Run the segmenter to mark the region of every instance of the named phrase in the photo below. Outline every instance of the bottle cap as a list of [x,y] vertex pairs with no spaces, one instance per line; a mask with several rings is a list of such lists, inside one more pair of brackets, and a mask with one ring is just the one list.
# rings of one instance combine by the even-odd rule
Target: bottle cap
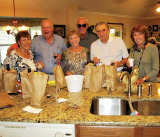
[[47,95],[47,98],[50,98],[50,95]]
[[10,65],[9,64],[5,65],[7,66],[7,70],[10,71]]
[[31,72],[31,68],[29,66],[28,71],[29,74]]
[[39,74],[37,73],[39,72],[34,72],[35,75]]

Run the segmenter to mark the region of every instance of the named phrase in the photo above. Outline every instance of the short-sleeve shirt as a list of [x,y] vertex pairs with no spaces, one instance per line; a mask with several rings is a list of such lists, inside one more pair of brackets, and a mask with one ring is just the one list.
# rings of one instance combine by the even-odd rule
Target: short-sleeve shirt
[[36,63],[37,62],[43,61],[44,65],[44,69],[42,69],[42,72],[53,75],[53,70],[54,66],[58,65],[57,64],[55,58],[53,57],[54,53],[57,53],[62,54],[63,50],[65,50],[67,47],[66,46],[63,38],[55,34],[53,34],[54,38],[53,43],[52,41],[51,45],[48,44],[45,39],[42,35],[36,37],[32,40],[32,44],[31,49],[35,56]]
[[[120,61],[124,58],[127,58],[128,56],[128,52],[125,44],[123,40],[119,37],[115,37],[109,36],[109,39],[107,43],[106,44],[102,43],[100,39],[99,39],[92,43],[91,48],[91,56],[90,54],[91,60],[95,57],[98,57],[96,58],[101,59],[102,64],[109,65],[110,65],[111,61],[112,60],[116,61]],[[120,68],[117,68],[117,72],[118,71],[122,70],[122,67],[118,67]]]

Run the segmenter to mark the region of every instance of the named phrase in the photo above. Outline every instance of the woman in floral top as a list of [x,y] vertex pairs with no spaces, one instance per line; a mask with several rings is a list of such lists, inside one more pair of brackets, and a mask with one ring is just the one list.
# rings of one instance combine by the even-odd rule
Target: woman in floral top
[[[29,31],[20,31],[16,36],[16,41],[18,45],[18,48],[16,50],[12,50],[10,55],[7,56],[3,63],[3,67],[6,68],[8,64],[10,68],[15,68],[13,69],[17,70],[17,82],[16,84],[20,86],[21,84],[20,72],[22,71],[30,68],[32,70],[36,70],[36,66],[37,66],[34,61],[34,57],[33,53],[29,50],[31,47],[31,38],[29,33],[27,32]],[[42,66],[43,68],[43,65],[41,61],[40,63]]]
[[86,48],[79,45],[80,39],[77,32],[74,30],[72,30],[72,32],[71,30],[68,38],[71,45],[68,49],[64,50],[62,56],[64,68],[63,70],[64,70],[65,75],[83,75],[85,66],[90,60],[89,57],[89,50]]

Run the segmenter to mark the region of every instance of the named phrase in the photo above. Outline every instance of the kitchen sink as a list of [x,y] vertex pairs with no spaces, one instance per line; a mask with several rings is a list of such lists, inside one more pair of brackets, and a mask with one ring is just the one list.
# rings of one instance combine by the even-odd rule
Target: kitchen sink
[[99,115],[129,115],[131,113],[130,110],[129,106],[128,101],[120,98],[115,98],[99,97],[94,97],[92,100],[91,108],[90,111],[92,114]]
[[[97,96],[92,99],[92,105],[91,103],[90,113],[97,115],[130,115],[132,109],[137,111],[139,114],[143,116],[147,115],[160,115],[160,100],[156,101],[150,100],[152,101],[143,100],[135,101],[131,103],[132,105],[130,106],[129,105],[128,101],[124,99],[120,98],[115,98],[103,97]],[[132,106],[132,108],[129,108],[131,107]]]
[[135,110],[137,110],[140,115],[160,115],[160,101],[134,101],[136,102],[132,102],[132,105]]

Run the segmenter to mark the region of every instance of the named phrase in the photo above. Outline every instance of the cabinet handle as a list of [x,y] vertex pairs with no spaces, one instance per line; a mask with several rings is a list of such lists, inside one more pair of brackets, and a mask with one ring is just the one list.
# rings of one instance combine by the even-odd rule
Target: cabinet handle
[[73,134],[68,133],[64,134],[67,136],[71,136]]

